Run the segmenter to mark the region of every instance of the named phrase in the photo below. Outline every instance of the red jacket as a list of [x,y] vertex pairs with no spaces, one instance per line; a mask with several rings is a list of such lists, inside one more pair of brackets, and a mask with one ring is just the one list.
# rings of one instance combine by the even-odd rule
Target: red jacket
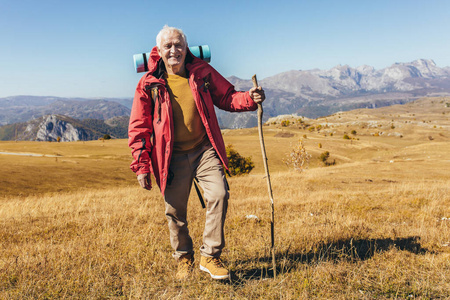
[[[165,66],[157,51],[155,46],[151,52],[148,64],[149,72],[144,75],[139,82],[136,89],[129,124],[129,146],[132,150],[133,160],[130,167],[137,175],[145,173],[152,173],[163,195],[166,187],[173,146],[173,122],[171,101],[164,78]],[[192,55],[188,49],[185,62],[189,78],[189,82],[195,102],[210,142],[216,151],[223,164],[227,167],[228,162],[224,143],[214,109],[214,105],[224,110],[235,112],[257,110],[257,105],[250,97],[248,92],[237,92],[232,85],[207,63]],[[151,87],[157,87],[157,96],[152,100],[151,93]]]

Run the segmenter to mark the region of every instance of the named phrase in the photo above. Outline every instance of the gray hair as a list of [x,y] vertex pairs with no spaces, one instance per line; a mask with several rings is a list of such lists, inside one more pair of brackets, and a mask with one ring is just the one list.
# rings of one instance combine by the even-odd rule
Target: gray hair
[[178,28],[172,27],[167,26],[169,25],[164,25],[164,26],[158,34],[156,38],[156,42],[158,49],[160,48],[161,44],[162,37],[170,32],[176,32],[181,35],[186,45],[187,45],[187,40],[186,36],[182,30]]

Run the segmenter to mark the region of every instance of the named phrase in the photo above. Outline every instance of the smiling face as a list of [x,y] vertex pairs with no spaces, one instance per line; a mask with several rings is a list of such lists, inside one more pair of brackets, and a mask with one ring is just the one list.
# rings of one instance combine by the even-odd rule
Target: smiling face
[[158,48],[158,52],[161,57],[164,61],[167,72],[171,75],[175,74],[179,75],[183,75],[185,71],[185,67],[184,63],[185,61],[187,50],[187,45],[182,36],[178,32],[174,31],[170,31],[161,37],[161,41],[160,48]]

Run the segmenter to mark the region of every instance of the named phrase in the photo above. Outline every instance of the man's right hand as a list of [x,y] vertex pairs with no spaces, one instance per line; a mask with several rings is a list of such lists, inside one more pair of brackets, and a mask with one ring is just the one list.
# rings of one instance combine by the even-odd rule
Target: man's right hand
[[141,187],[148,190],[151,190],[152,186],[151,183],[150,174],[146,173],[142,174],[137,175],[137,179]]

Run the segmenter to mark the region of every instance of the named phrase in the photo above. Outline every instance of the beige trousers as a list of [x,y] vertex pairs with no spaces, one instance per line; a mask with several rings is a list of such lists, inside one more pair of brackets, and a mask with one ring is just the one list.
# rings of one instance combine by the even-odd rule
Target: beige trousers
[[194,253],[192,240],[189,234],[187,218],[187,204],[193,180],[196,176],[204,193],[204,199],[206,203],[206,218],[203,236],[203,243],[200,249],[201,255],[208,257],[219,257],[225,245],[224,234],[224,225],[229,198],[228,187],[222,164],[210,142],[189,153],[173,153],[171,161],[168,182],[164,195],[165,203],[165,212],[169,228],[171,245],[175,251],[173,255],[176,259]]

